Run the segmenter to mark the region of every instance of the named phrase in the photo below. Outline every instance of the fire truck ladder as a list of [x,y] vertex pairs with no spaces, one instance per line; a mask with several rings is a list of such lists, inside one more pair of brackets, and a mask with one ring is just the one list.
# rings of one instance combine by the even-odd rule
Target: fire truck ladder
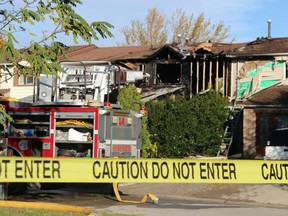
[[[95,100],[102,101],[103,103],[104,99],[104,94],[107,94],[108,89],[107,84],[109,82],[107,77],[108,71],[104,70],[95,70],[89,68],[88,70],[80,69],[76,67],[76,68],[71,67],[69,68],[65,68],[66,72],[63,76],[60,83],[60,88],[65,89],[69,91],[68,89],[74,90],[79,89],[79,92],[81,88],[85,89],[87,90],[81,90],[85,92],[85,96],[88,96],[86,91],[93,90],[91,91],[95,92],[88,98]],[[75,95],[79,95],[78,91]]]
[[231,108],[230,106],[230,114],[227,123],[224,133],[221,145],[220,144],[220,149],[218,152],[217,157],[223,156],[228,157],[233,140],[234,135],[242,112],[243,107],[239,107],[235,105],[234,104]]

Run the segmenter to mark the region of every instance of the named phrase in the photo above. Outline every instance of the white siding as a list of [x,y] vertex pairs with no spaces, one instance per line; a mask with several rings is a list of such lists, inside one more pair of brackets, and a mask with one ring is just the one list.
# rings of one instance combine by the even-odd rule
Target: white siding
[[19,87],[15,87],[11,88],[10,97],[16,98],[20,100],[20,101],[29,102],[33,102],[33,86],[17,86]]
[[[29,102],[33,102],[33,91],[34,87],[32,86],[13,86],[13,76],[11,79],[11,77],[8,73],[1,70],[2,77],[0,79],[0,89],[10,90],[10,97],[16,98],[22,101]],[[13,69],[11,69],[10,71],[12,75],[13,73]]]

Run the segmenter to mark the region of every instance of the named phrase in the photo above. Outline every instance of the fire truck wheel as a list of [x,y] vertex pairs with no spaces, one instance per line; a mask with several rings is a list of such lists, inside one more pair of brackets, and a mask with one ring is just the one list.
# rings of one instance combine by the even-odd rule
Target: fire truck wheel
[[8,193],[9,195],[18,194],[24,193],[27,189],[27,184],[25,183],[9,183],[8,186]]
[[66,183],[41,183],[41,189],[44,190],[54,190],[62,188],[65,184]]

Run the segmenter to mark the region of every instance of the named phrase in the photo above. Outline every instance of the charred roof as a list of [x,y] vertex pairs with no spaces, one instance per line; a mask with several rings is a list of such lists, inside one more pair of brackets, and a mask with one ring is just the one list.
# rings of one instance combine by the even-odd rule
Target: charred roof
[[259,56],[268,55],[272,56],[283,55],[287,55],[288,53],[288,38],[258,38],[257,40],[247,43],[243,46],[230,51],[225,54],[232,55],[239,56]]

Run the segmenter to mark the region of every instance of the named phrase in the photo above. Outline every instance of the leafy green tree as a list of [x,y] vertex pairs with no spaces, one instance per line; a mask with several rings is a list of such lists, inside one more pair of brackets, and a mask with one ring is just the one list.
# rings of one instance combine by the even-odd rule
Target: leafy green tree
[[222,140],[222,136],[224,132],[224,125],[227,119],[228,113],[225,107],[227,104],[227,99],[213,91],[211,91],[204,95],[198,95],[190,100],[180,99],[182,100],[177,100],[171,99],[151,102],[147,105],[149,113],[148,118],[148,127],[151,135],[150,140],[157,145],[157,155],[160,157],[171,157],[180,158],[192,155],[216,155]]
[[188,15],[181,9],[176,9],[174,13],[169,17],[159,11],[155,8],[148,9],[148,14],[144,21],[138,20],[132,20],[129,26],[126,26],[121,29],[122,34],[124,35],[125,41],[118,44],[122,46],[141,45],[156,45],[170,43],[174,42],[178,43],[182,43],[182,40],[186,40],[194,42],[207,42],[205,41],[222,42],[230,38],[230,27],[225,26],[223,21],[216,23],[212,23],[210,19],[205,18],[205,14],[203,13],[196,17],[192,14],[193,15]]
[[[0,61],[6,60],[12,63],[14,67],[18,68],[20,75],[38,76],[39,72],[46,74],[57,74],[57,72],[62,70],[58,63],[59,63],[59,56],[64,54],[66,46],[57,40],[57,35],[64,34],[67,36],[74,38],[74,42],[77,43],[77,39],[82,38],[85,42],[90,43],[92,39],[99,39],[98,35],[104,38],[113,36],[109,29],[113,27],[112,25],[106,22],[93,22],[90,24],[78,14],[74,10],[78,5],[83,3],[79,0],[49,0],[45,1],[31,0],[24,0],[20,1],[10,0],[8,1],[2,1],[0,11],[0,36],[1,40],[0,55]],[[44,25],[52,22],[55,27],[48,32],[44,32],[41,38],[38,42],[32,39],[37,36],[37,32],[33,32],[33,27],[40,25]],[[23,50],[17,49],[18,39],[14,36],[17,31],[27,35],[23,37],[31,38],[30,45]],[[18,60],[23,60],[28,62],[29,67],[24,67]]]
[[[34,0],[8,0],[6,1],[0,1],[0,62],[10,62],[17,72],[19,76],[23,75],[37,78],[40,72],[47,75],[49,74],[56,75],[58,71],[63,71],[59,64],[59,56],[64,55],[67,48],[63,43],[57,41],[57,36],[65,34],[68,37],[73,37],[76,44],[79,37],[89,44],[93,39],[97,40],[99,36],[103,38],[111,37],[112,33],[108,30],[114,26],[103,21],[89,23],[73,10],[79,5],[82,4],[82,0],[48,0],[44,1]],[[37,37],[37,32],[33,32],[37,25],[45,25],[53,23],[52,31],[45,31],[38,41],[32,39]],[[29,46],[19,50],[17,47],[19,40],[16,33],[22,32],[21,37],[32,38]],[[9,71],[7,67],[1,67],[0,69]],[[27,63],[23,66],[23,61]]]

